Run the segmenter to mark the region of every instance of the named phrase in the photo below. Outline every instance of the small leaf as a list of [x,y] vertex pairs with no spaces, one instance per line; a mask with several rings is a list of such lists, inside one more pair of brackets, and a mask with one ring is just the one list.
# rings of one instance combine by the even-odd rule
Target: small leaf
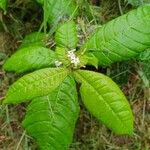
[[141,71],[139,68],[138,73],[143,82],[143,87],[148,88],[150,88],[150,61],[149,64],[145,63],[143,63]]
[[61,25],[60,26],[57,30],[56,32],[55,39],[57,46],[66,48],[71,49],[73,49],[77,47],[78,40],[77,36],[77,32],[76,25],[73,21],[68,21],[70,22],[67,22]]
[[55,51],[58,58],[58,59],[62,61],[62,60],[66,58],[64,57],[67,57],[67,49],[66,48],[56,47]]
[[6,54],[2,52],[0,52],[0,61],[2,61],[2,60],[6,59]]
[[143,52],[138,56],[138,60],[140,60],[139,65],[140,63],[140,67],[138,68],[138,72],[140,76],[143,81],[145,87],[149,88],[150,86],[150,49],[147,49],[147,50]]
[[84,55],[87,59],[87,65],[91,65],[95,67],[96,68],[98,68],[98,60],[95,56],[95,55],[91,53],[87,53],[89,54]]
[[31,46],[29,47],[21,48],[6,61],[3,67],[5,70],[9,71],[13,71],[19,73],[30,71],[31,71],[45,67],[54,66],[54,65],[56,58],[55,53],[51,50],[50,49],[39,46]]
[[11,104],[20,103],[40,96],[44,96],[48,94],[57,88],[68,74],[68,70],[63,68],[45,68],[47,69],[42,69],[26,75],[21,78],[17,81],[9,88],[8,92],[4,101],[4,103]]
[[70,60],[69,62],[67,55],[68,50],[66,48],[56,47],[56,50],[55,51],[57,56],[59,60],[60,61],[66,66],[68,66],[70,64]]
[[134,10],[128,13],[109,22],[102,27],[98,28],[96,32],[92,35],[82,48],[82,51],[86,51],[84,52],[87,53],[92,52],[97,58],[99,62],[99,65],[109,65],[115,62],[120,61],[127,60],[133,58],[138,55],[146,49],[150,47],[150,14],[149,16],[150,9],[150,5],[144,5],[135,10]]
[[98,68],[98,60],[95,56],[95,55],[91,53],[91,55],[89,52],[88,59],[88,65],[92,65],[96,68]]
[[79,71],[74,72],[76,80],[80,83],[81,83],[80,93],[83,101],[88,110],[99,120],[105,124],[108,128],[112,129],[115,133],[120,134],[131,134],[133,131],[133,116],[129,105],[124,95],[117,85],[108,77],[102,74],[89,71],[81,70],[77,70]]
[[124,0],[126,1],[130,4],[134,6],[138,6],[141,5],[143,0]]
[[7,0],[0,0],[0,8],[4,10],[5,11],[6,11],[7,5]]
[[22,42],[22,43],[20,47],[21,48],[27,47],[33,45],[35,46],[36,45],[40,46],[45,47],[47,38],[44,33],[38,32],[34,32],[26,36],[25,37]]
[[139,55],[138,59],[142,61],[146,61],[144,62],[149,61],[150,61],[150,49],[148,49],[146,50]]
[[23,126],[26,130],[28,134],[32,136],[36,141],[39,146],[40,150],[65,150],[69,149],[69,145],[71,144],[73,136],[75,125],[76,122],[78,117],[79,111],[79,104],[77,100],[77,95],[76,86],[74,80],[71,76],[69,76],[65,78],[65,79],[56,90],[52,92],[47,96],[34,99],[30,104],[27,109],[27,113],[23,122]]

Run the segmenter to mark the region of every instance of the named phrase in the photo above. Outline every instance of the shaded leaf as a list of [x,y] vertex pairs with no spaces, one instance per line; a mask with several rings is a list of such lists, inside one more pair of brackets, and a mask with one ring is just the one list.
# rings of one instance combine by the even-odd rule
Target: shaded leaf
[[36,1],[43,5],[44,11],[46,11],[46,21],[48,17],[48,22],[51,24],[56,24],[54,23],[60,20],[65,17],[71,17],[69,16],[75,15],[76,17],[77,11],[77,5],[75,1],[76,0],[47,0],[46,4],[47,2],[47,4],[44,9],[44,0],[38,0]]
[[24,38],[20,47],[20,48],[27,47],[33,45],[35,46],[36,45],[45,47],[47,38],[44,33],[38,32],[34,32],[30,34],[25,36],[25,38]]
[[5,11],[6,11],[7,5],[7,0],[0,0],[0,8],[4,10]]
[[87,59],[87,65],[91,65],[95,67],[96,68],[98,68],[98,60],[95,56],[94,54],[90,53],[89,53],[86,55],[85,56]]
[[138,60],[140,60],[139,65],[140,63],[140,67],[138,68],[138,72],[142,80],[143,80],[144,86],[149,88],[150,86],[150,49],[147,49],[147,50],[143,52],[139,55]]
[[124,62],[116,63],[112,65],[111,64],[110,71],[110,76],[113,80],[114,82],[122,86],[126,85],[128,82],[129,78],[131,74],[131,72],[133,68],[134,62],[132,61],[126,61]]
[[124,0],[126,1],[130,4],[134,6],[138,6],[141,5],[143,0]]
[[139,55],[138,59],[142,61],[150,61],[150,49],[148,49],[146,50]]
[[2,52],[0,52],[0,61],[4,60],[6,58],[6,54]]
[[150,62],[146,62],[148,63],[142,63],[142,68],[138,70],[138,73],[141,78],[143,82],[144,87],[149,88],[150,88]]

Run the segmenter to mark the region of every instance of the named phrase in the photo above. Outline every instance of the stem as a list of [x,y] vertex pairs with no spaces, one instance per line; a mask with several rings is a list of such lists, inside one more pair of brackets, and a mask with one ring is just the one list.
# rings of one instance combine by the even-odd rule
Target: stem
[[24,131],[17,145],[16,150],[19,150],[19,148],[24,137],[26,133],[26,131]]

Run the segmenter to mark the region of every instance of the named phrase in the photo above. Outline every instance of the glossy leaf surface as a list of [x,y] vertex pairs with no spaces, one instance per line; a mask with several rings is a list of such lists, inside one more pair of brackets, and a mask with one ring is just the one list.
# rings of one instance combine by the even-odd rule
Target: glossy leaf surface
[[81,83],[80,94],[81,92],[81,97],[86,107],[96,118],[102,122],[109,128],[113,131],[118,134],[131,134],[133,131],[133,118],[131,110],[127,100],[126,99],[124,95],[117,85],[108,77],[102,74],[94,72],[82,70],[81,70],[74,72],[76,80],[80,83]]
[[39,46],[31,46],[23,48],[20,49],[7,60],[4,65],[3,68],[8,71],[13,71],[19,73],[25,72],[27,71],[31,71],[45,67],[55,66],[54,65],[54,64],[57,58],[56,57],[55,53],[51,50],[50,49]]
[[71,144],[73,136],[76,121],[78,117],[79,109],[79,105],[77,99],[77,95],[76,86],[73,78],[69,76],[65,78],[65,79],[56,90],[52,92],[47,96],[34,99],[30,104],[27,109],[27,113],[24,122],[23,120],[23,125],[29,135],[31,135],[36,141],[40,148],[40,150],[68,150],[70,144]]
[[144,5],[135,10],[134,10],[128,13],[109,22],[105,25],[97,30],[94,35],[92,35],[83,47],[82,49],[85,50],[86,48],[86,53],[91,52],[98,58],[100,66],[101,65],[109,65],[115,62],[120,61],[126,60],[132,58],[136,56],[141,52],[150,47],[150,12],[150,5]]
[[77,37],[77,33],[76,24],[72,21],[68,21],[70,22],[67,22],[61,25],[60,26],[57,30],[55,35],[55,39],[57,46],[67,48],[72,49],[77,47],[78,38]]
[[47,69],[42,69],[26,75],[21,78],[12,85],[10,87],[6,96],[4,103],[11,104],[16,103],[20,103],[27,100],[31,100],[32,99],[40,96],[44,96],[48,94],[57,88],[68,74],[68,70],[67,70],[63,68],[45,68]]

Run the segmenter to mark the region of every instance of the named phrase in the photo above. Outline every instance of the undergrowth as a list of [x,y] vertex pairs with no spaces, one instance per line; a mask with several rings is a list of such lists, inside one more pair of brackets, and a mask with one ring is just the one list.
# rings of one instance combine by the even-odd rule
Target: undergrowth
[[[150,102],[149,95],[150,91],[149,87],[141,75],[145,73],[142,66],[144,62],[132,60],[125,63],[117,63],[110,67],[100,68],[97,71],[93,68],[88,68],[99,72],[103,72],[110,76],[120,85],[130,101],[136,120],[135,121],[135,133],[132,137],[124,136],[118,136],[112,133],[101,124],[94,119],[85,109],[81,101],[80,102],[81,111],[79,119],[77,124],[73,142],[69,150],[146,150],[150,149]],[[0,85],[0,99],[2,99],[6,93],[8,87],[15,79],[11,73],[7,74],[1,69],[2,65],[8,56],[15,52],[14,51],[20,44],[24,36],[29,33],[38,30],[42,21],[42,9],[38,5],[33,2],[29,0],[24,1],[22,0],[11,0],[9,6],[9,11],[6,15],[0,14]],[[37,148],[33,143],[31,137],[28,137],[21,127],[21,121],[24,116],[25,110],[25,103],[17,106],[6,106],[4,107],[0,106],[0,150],[33,150]],[[79,8],[83,10],[78,20],[78,28],[79,32],[80,44],[82,44],[85,38],[96,28],[98,24],[103,24],[108,21],[129,11],[132,7],[126,3],[118,1],[105,0],[101,0],[100,3],[94,3],[97,1],[93,1],[93,5],[88,5],[87,0],[83,0],[78,3],[83,6]],[[51,42],[49,43],[54,43],[53,39]],[[96,6],[99,5],[100,7]]]

